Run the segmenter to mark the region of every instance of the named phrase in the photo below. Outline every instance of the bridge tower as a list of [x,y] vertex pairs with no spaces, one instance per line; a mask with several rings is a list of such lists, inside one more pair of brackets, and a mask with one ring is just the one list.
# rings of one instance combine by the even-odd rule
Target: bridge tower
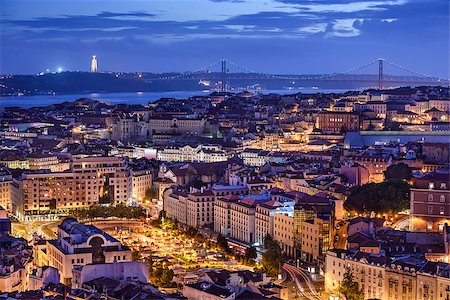
[[226,91],[226,81],[227,65],[227,61],[224,59],[222,59],[221,62],[221,91],[224,92]]
[[380,58],[378,60],[378,87],[379,89],[383,89],[383,69],[384,59]]

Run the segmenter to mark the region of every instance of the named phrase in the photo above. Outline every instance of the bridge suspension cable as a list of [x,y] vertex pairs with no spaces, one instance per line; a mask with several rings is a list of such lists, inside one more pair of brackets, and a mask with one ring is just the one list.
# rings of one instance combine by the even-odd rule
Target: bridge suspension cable
[[415,71],[401,66],[391,62],[385,60],[385,61],[387,64],[392,66],[396,68],[410,73],[420,77],[424,77],[436,79],[440,81],[446,79],[439,78],[439,77]]
[[[420,77],[428,78],[440,81],[448,81],[448,79],[444,79],[439,77],[415,71],[399,65],[381,58],[379,58],[363,65],[357,66],[342,72],[337,72],[330,74],[301,76],[283,75],[271,74],[262,72],[258,72],[247,68],[234,62],[228,60],[220,59],[222,60],[217,60],[206,66],[195,71],[179,74],[171,76],[163,76],[158,79],[174,79],[187,78],[193,75],[205,73],[213,73],[215,72],[220,73],[220,71],[213,71],[212,69],[217,66],[220,66],[225,61],[226,61],[225,65],[233,66],[244,73],[248,73],[272,79],[299,80],[305,79],[310,80],[318,79],[316,80],[331,78],[356,72],[360,70],[376,64],[379,64],[380,60],[393,67],[417,76]],[[228,69],[224,71],[228,74]],[[383,80],[383,75],[380,80]]]

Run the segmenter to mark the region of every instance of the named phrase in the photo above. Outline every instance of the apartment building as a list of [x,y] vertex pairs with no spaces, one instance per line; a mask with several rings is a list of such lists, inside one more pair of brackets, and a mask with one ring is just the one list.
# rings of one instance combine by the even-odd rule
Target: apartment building
[[200,145],[193,147],[189,145],[186,145],[182,147],[166,147],[162,149],[157,152],[157,156],[158,160],[168,162],[203,162],[207,163],[225,161],[229,159],[229,154],[225,151],[224,151],[220,145]]
[[32,247],[28,245],[26,240],[19,238],[15,238],[9,235],[1,234],[0,237],[0,250],[2,254],[0,256],[0,290],[3,292],[22,291],[27,290],[27,275],[30,271],[33,259],[33,254]]
[[13,178],[9,170],[5,168],[0,168],[0,206],[7,210],[11,211],[12,210],[11,193],[11,187],[13,179]]
[[230,236],[231,229],[230,225],[231,220],[230,216],[231,212],[231,204],[237,202],[239,199],[239,197],[232,195],[223,196],[217,197],[214,203],[214,231],[225,236]]
[[267,202],[257,205],[255,213],[255,242],[260,245],[264,245],[264,239],[268,234],[274,237],[274,213],[276,209],[280,204],[276,200],[272,200]]
[[351,269],[355,281],[359,283],[359,287],[364,293],[364,299],[386,299],[386,290],[385,286],[386,276],[386,272],[385,268],[389,261],[386,257],[382,256],[371,255],[362,252],[352,253],[340,250],[332,250],[327,252],[325,263],[325,291],[331,295],[339,295],[337,289],[342,281],[347,268]]
[[183,224],[187,224],[187,206],[186,204],[188,196],[187,192],[170,188],[164,192],[163,199],[163,209],[166,213],[166,216],[171,219],[175,220]]
[[301,226],[302,226],[301,253],[303,260],[320,264],[324,262],[326,253],[330,249],[332,240],[333,225],[331,215],[320,215],[317,217],[304,221]]
[[448,169],[440,169],[431,173],[427,173],[421,177],[415,178],[413,180],[413,186],[410,193],[410,202],[411,226],[413,230],[420,231],[442,231],[445,223],[450,224],[450,173]]
[[255,216],[257,201],[250,198],[245,198],[230,205],[230,237],[234,239],[245,243],[250,245],[255,243]]
[[72,277],[72,268],[77,265],[98,264],[117,262],[126,262],[132,260],[131,250],[127,247],[122,245],[118,240],[105,233],[96,227],[91,225],[84,225],[72,218],[66,218],[58,227],[58,238],[55,240],[48,240],[46,245],[48,262],[50,266],[58,269],[60,273],[61,282],[70,285]]
[[283,206],[275,209],[273,219],[273,235],[274,239],[278,242],[284,254],[289,257],[293,258],[297,257],[295,255],[294,226],[294,206]]
[[143,204],[145,199],[146,190],[152,188],[153,175],[151,170],[131,170],[131,181],[132,193],[131,191],[132,199],[134,200],[141,204]]
[[74,209],[86,207],[96,204],[106,204],[127,203],[131,198],[131,179],[129,170],[124,161],[116,157],[87,157],[85,158],[74,158],[71,163],[71,170],[63,172],[51,172],[45,171],[25,172],[15,178],[12,187],[13,203],[18,203],[17,207],[15,211],[20,217],[44,214],[66,212]]
[[371,254],[357,251],[353,252],[342,250],[332,250],[327,252],[326,259],[325,292],[333,296],[339,296],[337,289],[348,267],[351,270],[355,280],[364,293],[364,299],[409,300],[445,300],[450,299],[450,264],[443,262],[431,262],[415,256],[408,256],[392,259],[386,257],[381,254]]
[[339,112],[325,111],[317,114],[316,119],[316,127],[324,132],[330,132],[337,133],[343,131],[341,130],[348,131],[359,131],[359,116],[357,113],[347,112]]
[[203,190],[189,194],[186,200],[186,225],[194,227],[202,227],[205,225],[213,223],[214,211],[214,201],[215,197],[211,190]]

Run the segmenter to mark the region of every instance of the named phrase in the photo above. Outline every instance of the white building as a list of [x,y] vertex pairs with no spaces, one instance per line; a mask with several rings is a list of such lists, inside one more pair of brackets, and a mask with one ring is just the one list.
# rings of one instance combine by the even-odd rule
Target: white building
[[229,156],[225,151],[223,151],[221,146],[217,145],[198,145],[197,147],[193,147],[186,145],[182,147],[166,147],[163,149],[158,151],[157,156],[158,160],[169,162],[207,162],[205,163],[224,161],[228,160]]
[[84,225],[69,217],[58,226],[58,239],[47,241],[47,257],[49,265],[56,268],[60,271],[61,282],[67,284],[71,283],[73,267],[77,265],[100,264],[118,262],[127,262],[132,260],[131,250],[127,247],[123,246],[118,240],[100,230],[96,227],[91,225]]
[[84,283],[98,278],[105,277],[115,280],[136,280],[145,283],[149,282],[149,272],[147,264],[145,263],[133,261],[128,261],[126,262],[118,262],[97,264],[77,265],[73,267],[73,273],[72,288],[81,288]]

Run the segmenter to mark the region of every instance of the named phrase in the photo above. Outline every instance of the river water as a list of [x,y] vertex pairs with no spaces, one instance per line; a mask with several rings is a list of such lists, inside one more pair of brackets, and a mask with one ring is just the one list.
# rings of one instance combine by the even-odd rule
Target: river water
[[[0,97],[0,109],[5,107],[16,106],[27,108],[50,105],[60,103],[67,101],[73,101],[79,98],[87,98],[104,101],[113,104],[125,103],[128,104],[146,104],[164,98],[175,98],[184,99],[192,96],[207,95],[211,93],[211,91],[173,91],[171,92],[138,92],[116,93],[101,93],[79,94],[49,95],[24,96],[4,97]],[[260,93],[266,94],[270,93],[287,94],[294,94],[299,92],[306,93],[339,93],[347,91],[342,89],[301,89],[297,90],[265,90]]]

